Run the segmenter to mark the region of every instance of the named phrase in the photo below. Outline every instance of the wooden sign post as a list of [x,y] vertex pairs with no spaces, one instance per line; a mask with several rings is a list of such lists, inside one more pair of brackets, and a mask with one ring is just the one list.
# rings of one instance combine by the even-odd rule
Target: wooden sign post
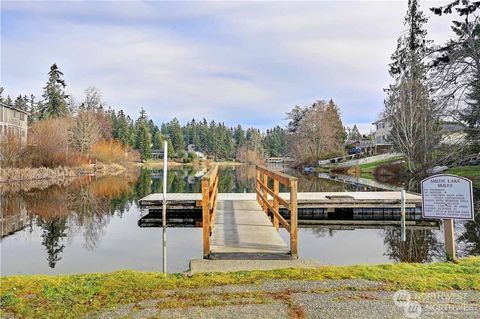
[[422,180],[421,184],[422,200],[422,217],[428,219],[443,219],[444,223],[445,248],[448,261],[456,258],[455,247],[454,219],[467,220],[474,220],[473,193],[472,182],[466,178],[454,175],[443,174],[441,175],[435,175]]

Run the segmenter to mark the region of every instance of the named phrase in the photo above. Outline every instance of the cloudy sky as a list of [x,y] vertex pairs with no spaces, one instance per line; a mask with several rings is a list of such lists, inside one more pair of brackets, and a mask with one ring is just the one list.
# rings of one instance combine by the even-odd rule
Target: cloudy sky
[[[55,62],[64,73],[68,91],[79,102],[86,87],[94,86],[100,89],[106,102],[116,109],[123,108],[128,114],[136,116],[142,106],[157,123],[177,116],[183,123],[193,117],[212,119],[231,125],[238,123],[264,129],[277,125],[286,125],[285,114],[295,105],[307,105],[318,99],[334,99],[340,107],[344,123],[348,125],[356,124],[366,133],[383,107],[384,89],[390,82],[387,67],[390,55],[395,49],[397,37],[404,31],[403,20],[407,1],[234,2],[92,1],[11,2],[1,0],[1,84],[12,97],[22,94],[41,96],[50,65]],[[431,17],[428,7],[448,2],[421,1],[422,7],[430,18],[428,25],[429,37],[439,42],[448,38],[450,31],[448,18]]]

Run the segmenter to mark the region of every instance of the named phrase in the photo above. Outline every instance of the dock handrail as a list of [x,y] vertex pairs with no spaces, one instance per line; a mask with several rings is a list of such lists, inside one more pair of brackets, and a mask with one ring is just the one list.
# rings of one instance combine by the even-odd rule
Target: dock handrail
[[210,254],[210,250],[211,236],[213,230],[215,218],[215,214],[218,200],[218,166],[214,165],[201,179],[202,195],[202,217],[203,239],[203,254],[204,258],[208,258]]
[[[266,213],[271,212],[273,216],[273,226],[278,230],[280,224],[290,233],[290,253],[293,258],[298,258],[298,206],[297,199],[298,183],[297,178],[280,172],[271,170],[263,166],[256,165],[256,184],[255,188],[257,196],[257,200],[265,212]],[[290,201],[288,202],[279,195],[280,183],[290,188]],[[288,209],[290,213],[290,223],[287,222],[279,212],[279,206],[281,205]],[[273,180],[273,190],[269,188],[269,178]],[[272,199],[270,202],[267,195],[270,195]]]

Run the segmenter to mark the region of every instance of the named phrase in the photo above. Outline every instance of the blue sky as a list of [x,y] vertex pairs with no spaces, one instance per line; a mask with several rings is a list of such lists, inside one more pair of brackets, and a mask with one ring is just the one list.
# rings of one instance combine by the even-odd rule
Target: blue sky
[[[54,1],[1,1],[1,84],[12,97],[32,93],[40,98],[50,65],[55,62],[64,73],[68,92],[78,101],[82,101],[85,88],[92,86],[99,88],[107,104],[135,116],[142,106],[157,123],[176,117],[185,122],[193,117],[212,119],[231,125],[238,123],[264,129],[277,125],[286,125],[285,114],[295,105],[308,105],[319,99],[334,99],[340,107],[345,125],[357,124],[362,131],[367,132],[383,107],[384,89],[390,82],[387,67],[398,36],[404,30],[403,21],[407,1],[232,2]],[[450,36],[449,18],[432,17],[428,24],[429,38],[439,42]],[[428,7],[446,2],[422,1],[422,7],[429,17]]]

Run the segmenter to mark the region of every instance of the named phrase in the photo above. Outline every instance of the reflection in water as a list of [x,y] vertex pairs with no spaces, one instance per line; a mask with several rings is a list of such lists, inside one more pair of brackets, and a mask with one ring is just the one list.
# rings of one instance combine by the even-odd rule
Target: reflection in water
[[438,242],[437,234],[431,230],[425,229],[406,229],[406,241],[402,242],[400,238],[400,228],[391,228],[384,231],[385,233],[384,242],[386,246],[387,250],[386,254],[391,260],[399,262],[414,262],[418,263],[429,262],[440,259],[444,256],[443,244]]
[[464,228],[463,233],[459,236],[458,240],[462,245],[458,248],[460,256],[480,255],[480,189],[474,189],[474,203],[475,219],[472,221],[468,221],[463,224]]
[[[2,273],[24,273],[47,272],[42,266],[47,266],[55,273],[60,266],[59,272],[107,271],[122,268],[134,268],[144,270],[160,270],[161,254],[160,244],[162,235],[158,228],[138,228],[137,220],[146,213],[139,210],[137,200],[148,194],[162,191],[162,171],[141,169],[121,176],[110,176],[97,179],[83,178],[39,188],[30,185],[24,189],[18,184],[7,192],[4,184],[0,196],[1,205]],[[371,231],[372,237],[366,238],[368,231],[339,230],[328,226],[314,226],[301,233],[309,240],[300,241],[300,248],[304,253],[302,257],[323,260],[323,256],[315,248],[330,240],[333,245],[350,245],[343,241],[348,237],[350,242],[364,243],[378,254],[379,250],[392,261],[426,262],[443,257],[442,235],[439,231],[425,230],[407,230],[407,239],[405,243],[400,242],[399,229],[391,228],[379,231],[384,243],[377,247],[371,248],[373,240],[379,241],[376,232]],[[197,229],[175,227],[169,229],[169,254],[169,271],[184,271],[189,258],[201,258],[201,231]],[[219,192],[254,192],[255,182],[255,166],[236,166],[220,168]],[[206,172],[206,168],[185,167],[169,170],[167,178],[167,192],[201,192],[201,176]],[[476,214],[476,220],[458,225],[459,256],[480,255],[480,215]],[[372,190],[370,188],[295,173],[299,178],[299,192]],[[355,255],[372,254],[367,250],[350,252],[349,260],[355,261]],[[339,256],[330,261],[334,263],[345,263],[345,256]],[[476,191],[476,212],[479,210],[480,192]],[[48,261],[39,266],[39,259]]]
[[[87,250],[93,251],[102,236],[103,231],[107,226],[111,215],[115,213],[123,214],[129,203],[134,197],[131,191],[136,178],[136,173],[132,176],[111,176],[92,181],[89,177],[79,179],[65,187],[54,185],[42,190],[37,189],[26,192],[20,191],[2,196],[2,238],[16,231],[20,230],[25,226],[25,222],[19,223],[18,219],[25,221],[24,215],[28,214],[29,220],[35,220],[35,225],[41,229],[42,244],[47,252],[47,260],[50,267],[54,268],[58,262],[62,259],[61,255],[65,247],[65,239],[79,232],[83,232],[84,246]],[[11,206],[11,201],[17,202],[16,208]],[[11,230],[3,231],[3,224]],[[15,222],[10,221],[15,218]]]
[[44,220],[40,217],[37,221],[37,225],[42,228],[43,232],[41,236],[43,239],[42,244],[45,248],[47,252],[47,260],[50,268],[54,268],[56,264],[61,258],[61,254],[66,246],[63,243],[63,238],[67,236],[66,229],[67,229],[66,218],[55,218],[51,220]]

